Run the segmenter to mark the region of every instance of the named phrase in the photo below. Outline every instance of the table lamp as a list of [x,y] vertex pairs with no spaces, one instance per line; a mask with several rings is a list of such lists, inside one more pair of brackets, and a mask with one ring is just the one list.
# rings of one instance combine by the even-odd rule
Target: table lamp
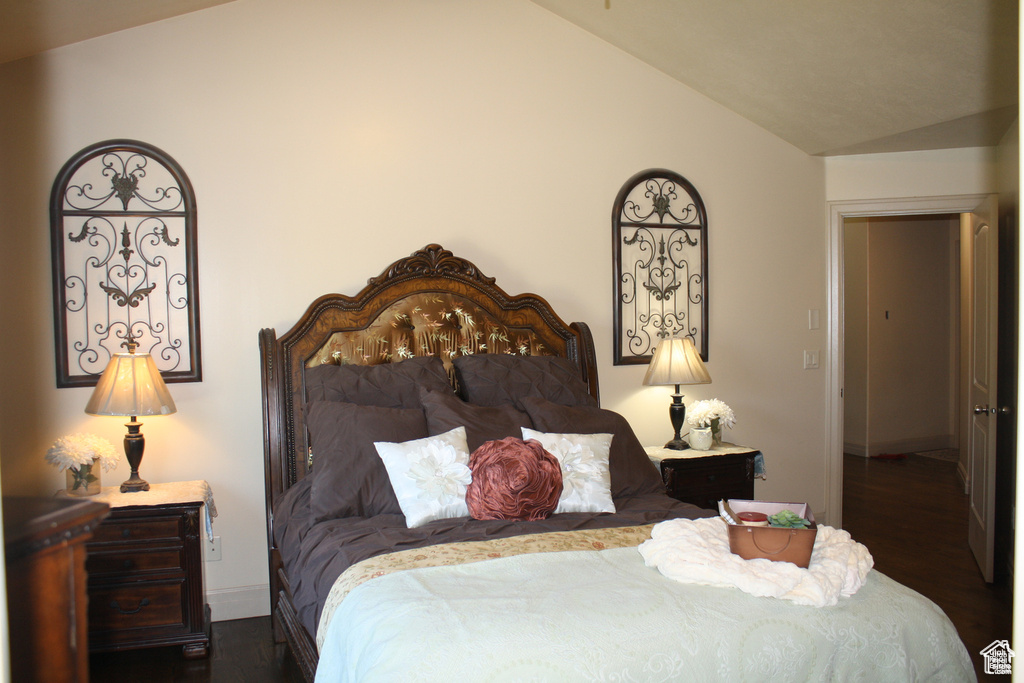
[[680,393],[680,385],[689,384],[705,384],[711,382],[711,378],[700,356],[696,350],[692,339],[688,337],[663,339],[658,343],[643,381],[643,385],[675,385],[675,389],[670,407],[670,417],[674,430],[674,438],[665,444],[665,448],[675,450],[689,449],[689,444],[682,439],[680,433],[685,420],[685,406],[682,402],[683,394]]
[[150,490],[149,483],[139,477],[138,471],[143,455],[145,442],[137,417],[145,415],[166,415],[176,412],[176,407],[150,353],[134,353],[137,343],[129,339],[127,353],[115,353],[102,374],[85,409],[86,414],[112,416],[129,416],[131,421],[125,424],[129,431],[124,438],[124,450],[131,469],[131,476],[119,486],[122,493]]

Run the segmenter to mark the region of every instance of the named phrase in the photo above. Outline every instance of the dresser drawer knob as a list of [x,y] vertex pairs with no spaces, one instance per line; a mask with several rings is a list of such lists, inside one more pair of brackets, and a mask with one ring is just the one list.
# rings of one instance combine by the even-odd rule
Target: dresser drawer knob
[[708,475],[707,476],[707,481],[711,482],[716,480],[716,475],[714,474],[710,474]]
[[141,611],[142,608],[150,604],[149,598],[144,598],[139,602],[139,606],[133,610],[127,610],[120,607],[117,600],[111,601],[110,606],[122,614],[135,614]]
[[123,568],[126,570],[133,568],[134,564],[134,561],[130,559],[127,559],[123,561]]
[[124,528],[121,533],[122,537],[127,538],[130,536],[131,532],[130,528]]

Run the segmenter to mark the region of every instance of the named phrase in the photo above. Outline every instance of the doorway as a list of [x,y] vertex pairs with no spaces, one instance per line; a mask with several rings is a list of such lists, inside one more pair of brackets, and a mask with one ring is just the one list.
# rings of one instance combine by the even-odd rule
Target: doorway
[[958,214],[852,217],[844,219],[844,452],[863,457],[903,457],[912,452],[938,459],[958,461],[960,478],[966,482],[965,454],[959,453],[960,313],[959,260],[960,218]]
[[849,218],[880,216],[946,215],[970,212],[986,199],[986,195],[956,195],[943,197],[902,198],[829,203],[828,320],[828,357],[826,365],[826,401],[828,456],[826,463],[826,488],[825,495],[826,517],[830,525],[840,528],[842,524],[843,457],[844,449],[844,388],[845,331],[844,316],[845,220]]

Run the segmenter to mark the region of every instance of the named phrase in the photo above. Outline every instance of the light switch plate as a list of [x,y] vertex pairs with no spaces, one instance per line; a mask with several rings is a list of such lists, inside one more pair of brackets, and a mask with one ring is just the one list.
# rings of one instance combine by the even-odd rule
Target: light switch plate
[[819,369],[819,350],[804,350],[804,369]]

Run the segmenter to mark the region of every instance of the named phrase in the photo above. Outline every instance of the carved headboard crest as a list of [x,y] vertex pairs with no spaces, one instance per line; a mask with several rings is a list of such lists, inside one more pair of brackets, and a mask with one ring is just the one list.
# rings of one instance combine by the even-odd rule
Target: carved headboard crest
[[496,278],[484,276],[474,264],[462,258],[455,257],[452,252],[443,248],[437,244],[430,244],[408,257],[397,261],[379,276],[369,278],[368,287],[375,287],[393,280],[409,277],[457,275],[474,280],[486,285],[493,285]]

